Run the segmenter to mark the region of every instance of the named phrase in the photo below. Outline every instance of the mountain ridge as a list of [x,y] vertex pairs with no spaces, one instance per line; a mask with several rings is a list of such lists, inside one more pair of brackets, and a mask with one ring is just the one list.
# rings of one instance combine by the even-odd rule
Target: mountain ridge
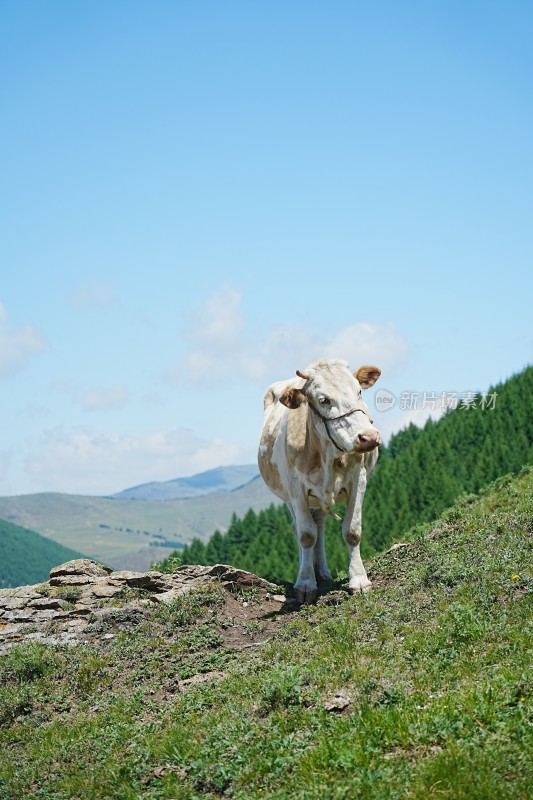
[[180,477],[166,481],[152,481],[134,486],[110,495],[111,499],[119,500],[126,499],[144,501],[150,500],[157,501],[184,499],[221,492],[231,492],[246,485],[260,474],[257,465],[233,465],[221,466],[186,477]]

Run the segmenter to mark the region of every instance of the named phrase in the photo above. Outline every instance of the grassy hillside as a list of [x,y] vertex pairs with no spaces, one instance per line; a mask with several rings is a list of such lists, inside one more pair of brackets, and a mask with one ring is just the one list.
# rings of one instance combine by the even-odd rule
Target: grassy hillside
[[169,501],[135,501],[51,493],[0,498],[0,517],[33,530],[67,547],[81,551],[117,568],[148,569],[152,562],[167,555],[178,544],[184,543],[195,536],[205,540],[217,529],[226,529],[234,512],[244,514],[251,506],[258,510],[266,507],[275,499],[261,480],[254,480],[247,486],[230,493],[213,494],[208,497]]
[[80,557],[80,553],[48,540],[33,531],[12,524],[0,518],[0,588],[7,587],[14,587],[26,584],[32,584],[47,580],[51,568],[66,561]]
[[[235,651],[222,645],[223,634],[240,624],[220,603],[216,592],[178,598],[171,607],[145,609],[128,632],[67,652],[29,644],[15,649],[0,664],[0,796],[1,800],[87,798],[210,800],[227,796],[239,800],[427,800],[428,796],[452,800],[529,800],[533,783],[533,677],[531,673],[533,470],[500,480],[478,498],[467,496],[435,522],[412,530],[405,545],[376,557],[367,565],[375,587],[371,593],[350,598],[342,586],[322,597],[317,607],[287,608],[275,636],[263,645]],[[273,620],[258,613],[255,634]],[[256,601],[252,590],[241,598],[250,605]]]

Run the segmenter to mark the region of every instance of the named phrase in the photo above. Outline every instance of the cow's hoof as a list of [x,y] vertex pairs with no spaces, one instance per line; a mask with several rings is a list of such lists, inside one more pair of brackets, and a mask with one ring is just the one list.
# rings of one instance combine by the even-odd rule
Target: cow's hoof
[[317,597],[317,589],[304,588],[300,589],[295,589],[295,599],[300,605],[305,604],[311,604],[315,602]]
[[334,582],[332,577],[330,573],[329,572],[326,574],[317,576],[317,580],[318,584],[323,587],[330,587],[332,586]]
[[371,583],[368,578],[364,577],[354,580],[352,580],[348,588],[348,590],[350,595],[355,595],[361,592],[368,592],[371,588]]

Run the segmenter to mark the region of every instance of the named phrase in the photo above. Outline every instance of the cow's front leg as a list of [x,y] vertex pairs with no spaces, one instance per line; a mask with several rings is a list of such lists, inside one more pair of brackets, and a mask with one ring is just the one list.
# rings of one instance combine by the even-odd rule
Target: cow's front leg
[[314,509],[312,513],[314,519],[317,527],[317,539],[314,550],[314,559],[315,575],[318,582],[322,584],[330,584],[332,581],[332,577],[327,565],[325,549],[325,537],[324,539],[326,515],[322,510]]
[[295,526],[295,531],[299,547],[299,572],[294,587],[296,600],[300,603],[312,603],[317,597],[317,586],[314,565],[314,555],[318,534],[317,526],[305,499],[293,504],[293,515]]
[[348,500],[347,508],[342,527],[343,535],[349,550],[349,560],[348,587],[351,595],[361,591],[366,591],[371,587],[360,553],[360,545],[362,526],[362,507],[364,495],[366,488],[366,473],[365,466],[360,466],[358,479],[354,480],[352,492]]

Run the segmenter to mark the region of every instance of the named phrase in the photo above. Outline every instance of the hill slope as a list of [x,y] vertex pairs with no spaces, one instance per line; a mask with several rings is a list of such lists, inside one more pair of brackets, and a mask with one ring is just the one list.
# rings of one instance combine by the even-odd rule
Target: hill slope
[[47,539],[34,532],[0,519],[0,587],[13,587],[23,584],[29,584],[47,580],[51,568],[59,563],[80,557],[79,553]]
[[[0,662],[0,797],[5,798],[146,798],[265,800],[353,800],[425,800],[432,795],[447,800],[529,800],[533,783],[533,678],[531,670],[533,471],[525,468],[517,478],[503,478],[478,498],[467,497],[436,521],[413,530],[404,544],[373,559],[367,566],[375,588],[367,594],[349,598],[343,585],[321,598],[317,606],[276,613],[280,631],[260,649],[261,637],[271,635],[272,612],[262,596],[251,589],[234,595],[257,613],[243,622],[215,588],[177,598],[172,605],[115,607],[93,621],[94,645],[63,650],[31,644],[18,647]],[[249,649],[227,648],[227,633],[249,634]],[[113,636],[113,620],[130,625],[128,632]]]

